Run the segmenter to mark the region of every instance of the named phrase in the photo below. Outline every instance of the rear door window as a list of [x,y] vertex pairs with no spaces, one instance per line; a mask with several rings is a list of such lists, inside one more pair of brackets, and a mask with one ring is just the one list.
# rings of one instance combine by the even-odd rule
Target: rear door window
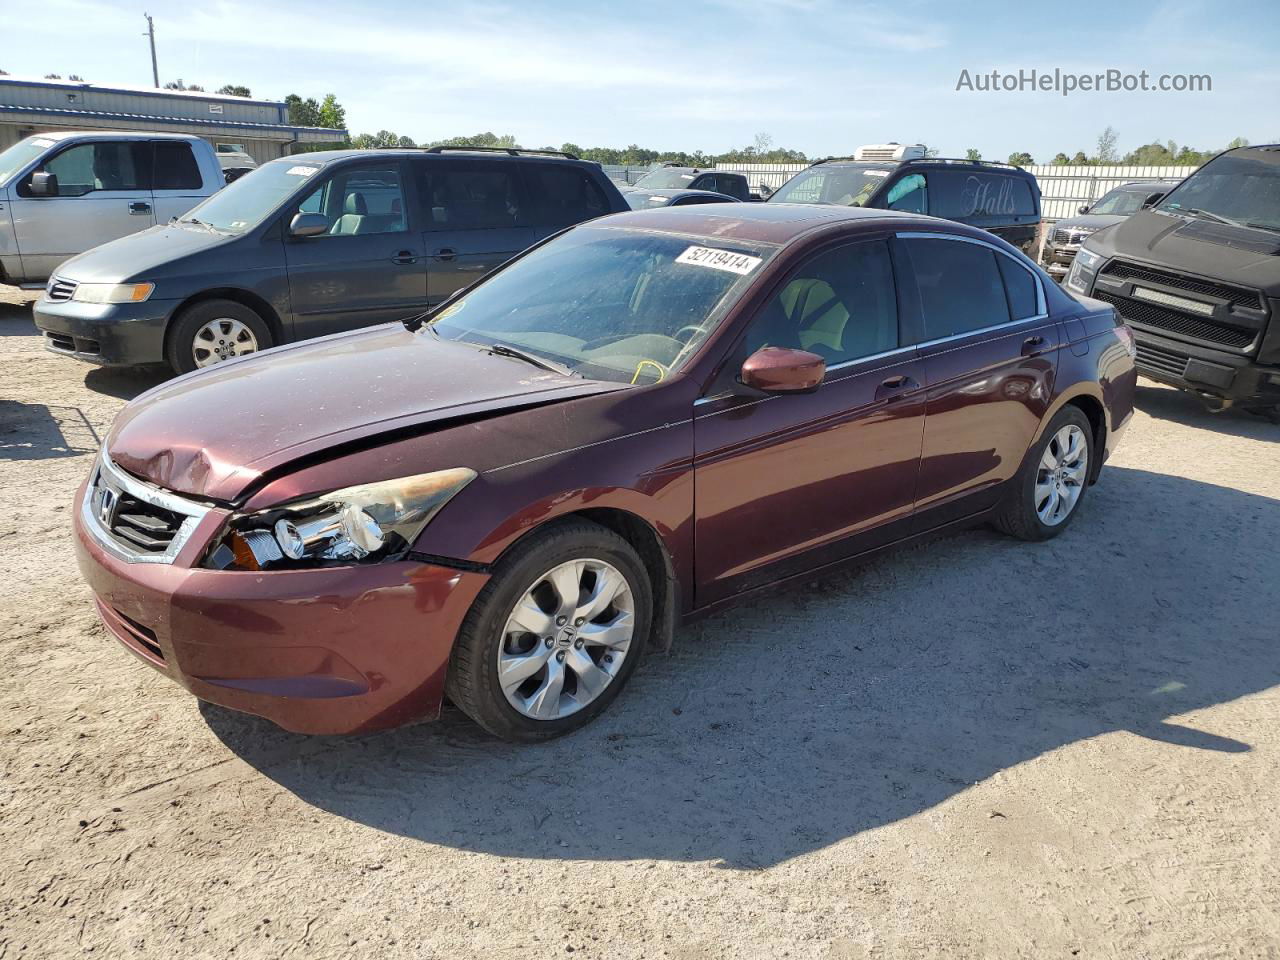
[[525,166],[525,172],[538,224],[558,229],[610,213],[609,203],[603,191],[593,178],[579,168],[551,163],[538,163]]
[[906,241],[920,299],[926,342],[959,335],[1008,322],[1010,313],[1004,282],[996,261],[999,255],[985,245],[957,240],[912,237]]
[[424,208],[427,229],[435,231],[500,229],[524,226],[532,219],[521,184],[518,167],[515,163],[446,162],[424,162],[419,165],[419,186]]
[[153,145],[153,190],[176,190],[199,189],[202,185],[202,178],[190,144],[182,141],[156,141]]

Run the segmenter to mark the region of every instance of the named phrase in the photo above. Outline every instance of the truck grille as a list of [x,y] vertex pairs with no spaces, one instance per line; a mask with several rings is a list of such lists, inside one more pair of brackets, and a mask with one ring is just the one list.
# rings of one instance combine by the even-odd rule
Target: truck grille
[[1128,322],[1142,326],[1165,330],[1182,336],[1239,349],[1249,348],[1257,335],[1253,332],[1219,325],[1155,305],[1100,291],[1096,289],[1091,296],[1114,306],[1119,314]]
[[111,553],[129,562],[171,563],[198,523],[208,513],[208,508],[129,476],[104,456],[96,464],[83,502],[82,517],[84,525],[97,542]]
[[46,299],[52,302],[63,302],[71,300],[78,285],[76,282],[54,276],[48,281],[46,289]]
[[1136,341],[1137,363],[1140,367],[1144,367],[1182,377],[1185,372],[1188,358],[1172,351],[1150,345],[1140,341]]
[[1054,230],[1052,237],[1052,242],[1056,244],[1073,244],[1078,245],[1085,239],[1090,236],[1092,231],[1087,232],[1073,231],[1066,228],[1058,228]]
[[1265,310],[1260,294],[1256,291],[1230,285],[1200,280],[1119,260],[1112,260],[1102,271],[1104,275],[1112,276],[1118,279],[1133,280],[1162,285],[1201,294],[1229,302],[1233,305],[1255,310]]

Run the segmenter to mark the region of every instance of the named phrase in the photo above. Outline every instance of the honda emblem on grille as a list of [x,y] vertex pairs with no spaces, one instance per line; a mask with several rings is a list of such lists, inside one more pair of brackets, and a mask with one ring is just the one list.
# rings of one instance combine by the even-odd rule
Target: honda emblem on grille
[[105,527],[110,528],[113,521],[113,515],[117,500],[115,492],[109,488],[103,487],[99,490],[98,497],[97,517]]

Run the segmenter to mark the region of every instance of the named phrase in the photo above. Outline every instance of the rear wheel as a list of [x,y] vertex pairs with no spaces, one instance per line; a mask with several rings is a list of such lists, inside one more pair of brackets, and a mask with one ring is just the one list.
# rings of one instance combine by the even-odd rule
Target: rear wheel
[[166,338],[166,360],[176,372],[183,373],[254,353],[272,346],[272,338],[268,327],[258,313],[241,303],[223,299],[200,301],[184,310],[177,317]]
[[1087,491],[1089,474],[1094,455],[1092,427],[1084,413],[1076,406],[1067,406],[1054,417],[1028,455],[1014,481],[1010,493],[994,519],[995,526],[1007,534],[1029,541],[1047,540],[1060,534],[1072,522]]
[[556,524],[521,541],[497,566],[461,627],[452,655],[446,689],[450,700],[488,731],[507,740],[534,741],[562,735],[587,724],[610,704],[634,671],[646,643],[652,620],[652,589],[646,569],[632,546],[614,532],[589,521],[574,520]]

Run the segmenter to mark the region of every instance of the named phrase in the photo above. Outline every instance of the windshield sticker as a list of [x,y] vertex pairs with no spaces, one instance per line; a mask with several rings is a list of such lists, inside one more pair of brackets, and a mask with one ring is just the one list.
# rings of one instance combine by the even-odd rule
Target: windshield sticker
[[312,166],[299,165],[289,168],[286,172],[287,175],[292,175],[306,177],[313,175],[320,168]]
[[761,258],[732,252],[699,246],[689,246],[674,262],[721,270],[741,275],[748,275],[762,262]]
[[688,180],[693,180],[695,175],[689,174],[680,175],[681,179]]
[[36,139],[32,141],[32,146],[43,147],[41,148],[52,146],[54,141],[42,138],[40,139]]
[[889,171],[877,170],[868,170],[863,172],[866,177],[885,177],[889,175]]

